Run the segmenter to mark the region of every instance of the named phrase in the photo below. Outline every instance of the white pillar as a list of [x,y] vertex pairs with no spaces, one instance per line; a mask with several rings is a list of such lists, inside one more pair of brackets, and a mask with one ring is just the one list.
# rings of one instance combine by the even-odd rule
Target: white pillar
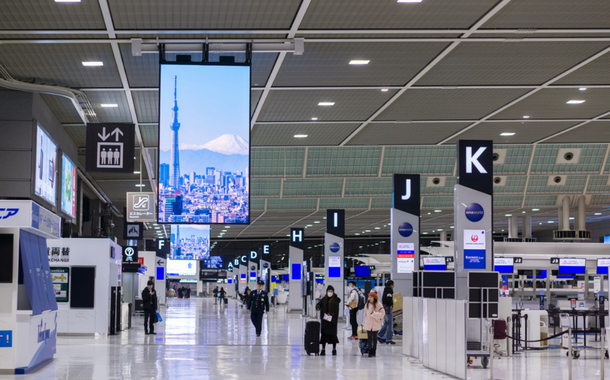
[[569,215],[570,213],[570,200],[569,196],[564,196],[563,200],[562,201],[562,210],[561,217],[563,226],[562,230],[567,231],[571,230],[570,225]]
[[447,231],[444,231],[444,230],[440,232],[440,241],[447,241]]
[[575,225],[575,230],[583,231],[586,230],[585,212],[586,206],[586,198],[584,195],[580,195],[578,199],[578,203],[576,215],[577,217],[577,225]]
[[531,216],[524,216],[523,229],[523,237],[526,238],[530,238],[532,237],[531,224]]
[[513,216],[510,216],[508,222],[509,226],[509,238],[518,238],[518,223],[517,217]]

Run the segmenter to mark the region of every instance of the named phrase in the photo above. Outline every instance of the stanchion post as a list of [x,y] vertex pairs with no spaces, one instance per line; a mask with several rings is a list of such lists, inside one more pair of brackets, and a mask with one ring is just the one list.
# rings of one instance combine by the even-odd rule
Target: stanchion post
[[568,380],[572,380],[572,328],[568,326]]
[[601,328],[601,347],[600,354],[601,360],[600,379],[604,380],[604,370],[605,350],[605,328]]
[[493,357],[494,349],[493,345],[494,341],[494,327],[493,320],[491,320],[490,326],[489,330],[490,330],[489,346],[490,360],[490,380],[494,380],[494,374],[493,376],[494,370],[494,364]]

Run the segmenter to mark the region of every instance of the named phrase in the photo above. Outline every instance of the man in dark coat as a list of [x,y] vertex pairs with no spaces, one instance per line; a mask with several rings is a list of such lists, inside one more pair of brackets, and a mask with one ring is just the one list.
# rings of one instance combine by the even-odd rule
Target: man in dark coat
[[329,285],[327,288],[327,294],[320,300],[316,306],[316,310],[320,310],[321,326],[321,335],[320,344],[322,345],[322,349],[320,353],[321,357],[325,355],[325,346],[327,343],[333,345],[333,349],[332,354],[333,356],[337,355],[336,345],[339,341],[337,335],[337,327],[339,316],[339,311],[341,303],[341,299],[338,298],[334,291],[334,287]]
[[384,323],[379,333],[378,338],[379,342],[393,345],[396,344],[392,339],[393,333],[393,293],[394,283],[392,280],[388,280],[384,289],[382,300],[382,304],[385,312]]
[[269,298],[264,288],[264,282],[260,280],[257,283],[257,290],[251,292],[249,299],[248,305],[248,309],[251,313],[251,320],[255,327],[256,331],[257,337],[261,337],[262,327],[263,315],[269,311]]
[[148,281],[147,286],[142,292],[143,305],[144,313],[144,320],[145,334],[147,335],[152,334],[157,335],[154,331],[154,324],[156,320],[157,300],[156,293],[153,289],[153,285],[154,285],[152,281]]

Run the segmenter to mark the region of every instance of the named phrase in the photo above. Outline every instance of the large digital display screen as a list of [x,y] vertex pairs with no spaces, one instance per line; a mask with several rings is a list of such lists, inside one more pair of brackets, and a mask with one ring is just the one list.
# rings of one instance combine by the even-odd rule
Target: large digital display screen
[[424,270],[428,270],[445,271],[446,269],[446,261],[445,257],[424,257],[423,260],[424,266]]
[[203,259],[203,265],[204,269],[223,269],[223,257],[221,256],[212,256],[207,259]]
[[201,260],[209,258],[210,227],[207,225],[188,225],[184,226],[178,225],[171,225],[171,238],[170,259],[175,260]]
[[195,260],[175,260],[168,259],[166,262],[166,274],[169,276],[197,276],[197,264]]
[[162,63],[160,70],[159,147],[159,206],[158,219],[160,223],[209,224],[249,224],[250,130],[250,65],[191,65]]
[[76,183],[77,173],[76,168],[70,159],[64,154],[62,154],[62,176],[61,205],[61,210],[67,214],[74,218],[76,215]]
[[585,274],[586,259],[562,258],[560,260],[558,272],[560,274]]
[[370,267],[366,266],[355,266],[354,269],[354,273],[355,277],[371,277]]
[[38,124],[37,129],[36,152],[36,167],[35,190],[35,194],[43,198],[50,203],[54,205],[56,204],[56,185],[57,149],[56,145],[45,131]]

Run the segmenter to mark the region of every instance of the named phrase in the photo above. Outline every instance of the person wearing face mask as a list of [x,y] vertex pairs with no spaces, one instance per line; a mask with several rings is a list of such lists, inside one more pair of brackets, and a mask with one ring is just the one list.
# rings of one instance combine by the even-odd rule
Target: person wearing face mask
[[325,348],[326,344],[332,344],[333,348],[332,353],[333,356],[337,355],[336,345],[339,341],[337,335],[337,328],[341,301],[335,293],[334,287],[329,285],[325,296],[320,300],[316,306],[316,310],[320,310],[321,326],[321,335],[320,344],[322,345],[322,349],[320,353],[321,357],[325,355]]
[[367,339],[369,357],[376,357],[377,339],[377,335],[381,327],[381,322],[386,314],[382,305],[378,300],[378,296],[375,291],[371,291],[369,294],[368,300],[364,308],[364,312],[363,329],[367,332],[368,340]]

